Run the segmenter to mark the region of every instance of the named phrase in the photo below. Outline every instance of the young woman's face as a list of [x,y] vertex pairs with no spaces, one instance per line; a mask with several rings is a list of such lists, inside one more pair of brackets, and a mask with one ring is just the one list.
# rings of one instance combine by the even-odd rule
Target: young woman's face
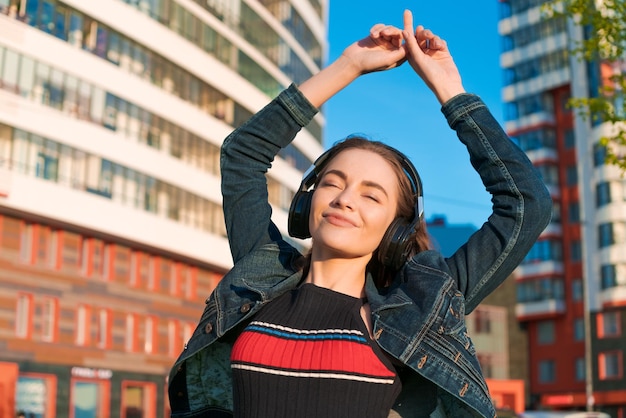
[[313,255],[322,258],[352,258],[370,256],[379,245],[388,227],[394,219],[397,211],[399,188],[397,177],[390,163],[374,152],[360,149],[348,149],[335,156],[328,164],[313,193],[309,223],[313,244]]

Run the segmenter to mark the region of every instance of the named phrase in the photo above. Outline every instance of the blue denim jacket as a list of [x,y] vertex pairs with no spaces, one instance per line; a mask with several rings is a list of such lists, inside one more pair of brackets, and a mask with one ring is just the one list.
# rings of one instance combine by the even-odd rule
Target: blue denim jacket
[[[383,293],[378,291],[370,277],[365,282],[373,319],[373,333],[378,344],[398,362],[404,365],[403,390],[390,416],[429,416],[434,408],[440,416],[496,416],[495,411],[472,344],[465,327],[464,316],[471,311],[510,274],[527,253],[549,221],[552,207],[550,197],[537,172],[523,152],[511,142],[481,100],[476,95],[460,94],[441,107],[448,123],[468,149],[472,163],[492,197],[493,212],[488,221],[449,259],[434,251],[419,252],[399,271],[391,288]],[[232,410],[232,390],[230,376],[230,348],[240,329],[261,307],[300,283],[302,276],[296,264],[302,255],[284,240],[276,226],[272,222],[265,175],[278,151],[289,144],[301,128],[309,123],[317,111],[293,84],[243,125],[225,139],[221,153],[223,206],[234,266],[223,278],[208,299],[197,328],[170,373],[170,401],[173,417],[228,416],[220,414]]]

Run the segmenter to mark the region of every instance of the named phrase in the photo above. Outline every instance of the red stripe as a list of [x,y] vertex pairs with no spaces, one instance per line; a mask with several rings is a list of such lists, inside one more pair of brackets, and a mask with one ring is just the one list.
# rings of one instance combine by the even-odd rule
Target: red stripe
[[328,340],[318,341],[292,340],[280,338],[261,333],[246,331],[241,334],[234,345],[231,355],[231,361],[240,362],[281,369],[316,371],[334,371],[380,377],[394,377],[395,373],[389,370],[376,355],[369,345],[343,340]]

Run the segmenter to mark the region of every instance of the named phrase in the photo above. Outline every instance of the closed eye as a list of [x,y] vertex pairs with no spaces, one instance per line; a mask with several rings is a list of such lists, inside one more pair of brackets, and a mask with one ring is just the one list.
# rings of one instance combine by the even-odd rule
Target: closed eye
[[318,187],[330,187],[341,188],[343,183],[345,182],[345,175],[338,171],[329,171],[321,178],[319,182]]
[[325,180],[321,180],[317,187],[331,187],[338,188],[340,187],[338,183],[331,181]]

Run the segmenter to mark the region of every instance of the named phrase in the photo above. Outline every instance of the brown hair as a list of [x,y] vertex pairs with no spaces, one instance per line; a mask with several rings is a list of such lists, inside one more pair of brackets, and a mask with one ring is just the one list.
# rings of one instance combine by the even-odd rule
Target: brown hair
[[[382,142],[370,140],[360,136],[351,136],[334,144],[332,148],[327,152],[328,156],[324,162],[324,167],[341,152],[352,149],[366,150],[378,154],[390,164],[397,178],[399,187],[399,194],[396,218],[404,218],[411,221],[415,216],[416,200],[415,188],[408,176],[403,165],[403,159],[400,153]],[[388,287],[391,283],[396,272],[379,262],[378,247],[374,252],[366,270],[371,273],[378,288]],[[426,229],[426,224],[423,219],[417,223],[415,233],[410,239],[408,251],[409,257],[421,252],[432,248],[432,244]],[[310,255],[308,255],[305,264],[304,274],[306,275],[310,262]],[[317,176],[318,182],[323,176],[324,170],[323,168]]]

